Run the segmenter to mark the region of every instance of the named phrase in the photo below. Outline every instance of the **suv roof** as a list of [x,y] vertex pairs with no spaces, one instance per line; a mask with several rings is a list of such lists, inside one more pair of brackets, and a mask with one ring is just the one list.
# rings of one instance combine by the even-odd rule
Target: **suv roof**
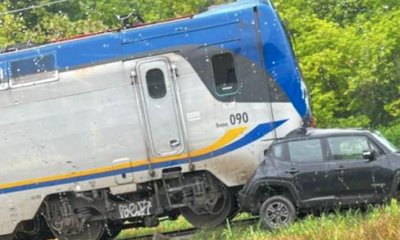
[[314,138],[330,136],[347,134],[353,134],[370,133],[370,131],[369,130],[361,129],[338,129],[334,128],[330,129],[326,129],[306,128],[300,128],[295,130],[294,130],[288,134],[287,135],[284,139],[280,139],[278,142],[290,141],[296,139],[310,138]]

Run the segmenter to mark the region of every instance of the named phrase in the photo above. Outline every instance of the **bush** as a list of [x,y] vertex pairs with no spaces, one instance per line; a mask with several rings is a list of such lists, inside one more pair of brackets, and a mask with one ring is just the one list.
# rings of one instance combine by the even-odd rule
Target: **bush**
[[378,128],[379,131],[390,141],[395,145],[398,147],[400,147],[400,121],[393,124],[390,126],[385,127],[383,126]]

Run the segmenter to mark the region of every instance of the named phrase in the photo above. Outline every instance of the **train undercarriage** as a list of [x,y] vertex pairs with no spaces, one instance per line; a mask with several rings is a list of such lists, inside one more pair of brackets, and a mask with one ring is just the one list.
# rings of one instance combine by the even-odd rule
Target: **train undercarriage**
[[196,227],[214,227],[223,223],[228,219],[234,217],[238,209],[235,189],[230,189],[208,172],[194,172],[182,174],[179,168],[164,172],[161,180],[138,185],[137,192],[120,195],[112,195],[108,189],[96,190],[88,192],[77,193],[73,192],[61,193],[47,197],[35,218],[32,220],[20,223],[12,236],[2,236],[0,240],[23,240],[27,239],[34,240],[51,239],[55,237],[60,240],[79,240],[83,239],[94,240],[114,239],[124,228],[143,227],[153,227],[158,225],[161,219],[175,219],[181,215]]

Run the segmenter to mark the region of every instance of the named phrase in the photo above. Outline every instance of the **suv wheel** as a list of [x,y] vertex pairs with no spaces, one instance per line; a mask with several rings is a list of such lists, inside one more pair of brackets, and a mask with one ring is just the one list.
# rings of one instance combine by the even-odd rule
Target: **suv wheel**
[[296,218],[296,211],[294,206],[292,202],[287,198],[283,196],[272,196],[265,201],[262,206],[260,212],[260,226],[268,230],[275,230],[282,227],[286,226],[292,223]]

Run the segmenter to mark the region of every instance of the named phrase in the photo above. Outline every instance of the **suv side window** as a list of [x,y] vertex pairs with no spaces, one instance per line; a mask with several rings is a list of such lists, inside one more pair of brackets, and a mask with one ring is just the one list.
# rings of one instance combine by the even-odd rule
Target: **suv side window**
[[314,163],[323,162],[324,160],[321,141],[320,139],[311,139],[313,140],[308,140],[289,142],[288,144],[290,156],[291,161],[297,163]]
[[344,160],[363,160],[363,151],[370,151],[370,145],[367,137],[363,136],[344,136],[342,137],[331,137],[327,139],[328,145],[330,149],[332,155],[332,159],[337,161]]

